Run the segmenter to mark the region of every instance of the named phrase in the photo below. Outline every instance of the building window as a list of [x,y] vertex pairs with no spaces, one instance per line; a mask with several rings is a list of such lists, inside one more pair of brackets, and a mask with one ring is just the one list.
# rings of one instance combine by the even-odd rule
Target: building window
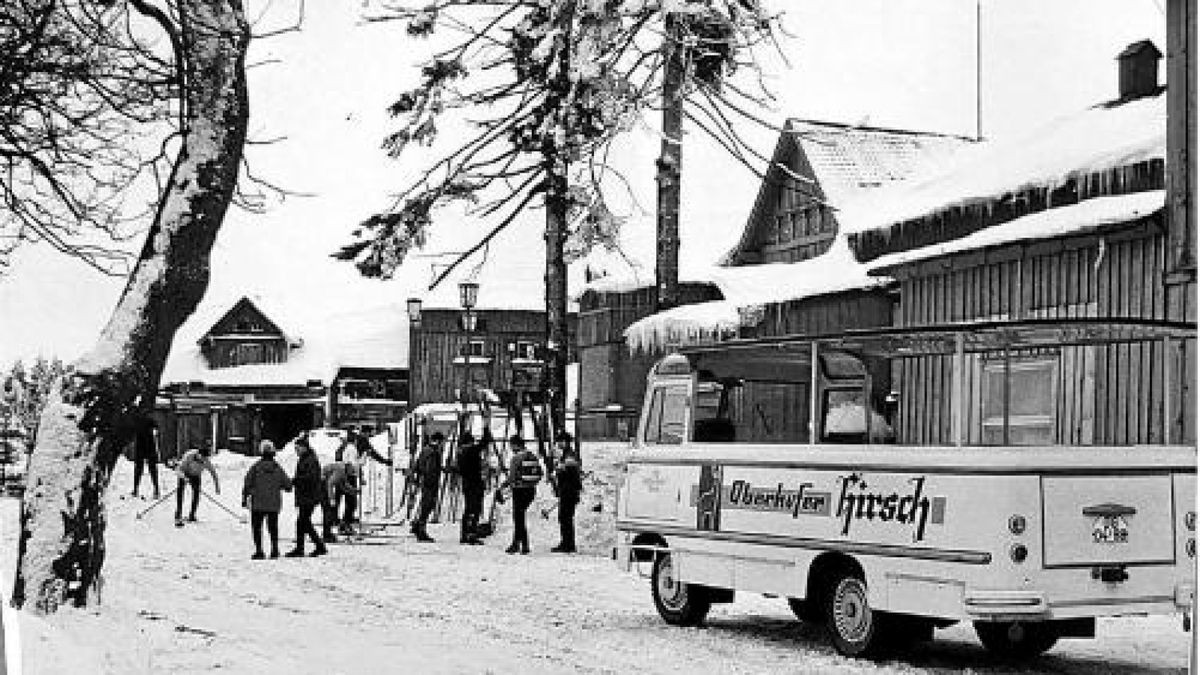
[[983,368],[983,443],[990,445],[1006,444],[1006,429],[1008,445],[1026,445],[1049,444],[1054,443],[1056,393],[1055,388],[1056,360],[1052,358],[1010,359],[1006,368],[1005,361],[986,361]]
[[463,355],[473,357],[482,357],[486,356],[485,352],[486,344],[485,340],[479,339],[471,339],[463,346]]
[[653,392],[643,438],[646,443],[657,444],[676,445],[682,443],[686,420],[687,400],[688,396],[686,387],[658,387]]
[[523,340],[519,340],[512,343],[511,348],[512,359],[515,361],[521,360],[530,361],[540,360],[539,349],[537,342]]
[[264,354],[264,347],[260,344],[247,343],[236,345],[234,351],[234,365],[247,365],[263,363],[265,361]]

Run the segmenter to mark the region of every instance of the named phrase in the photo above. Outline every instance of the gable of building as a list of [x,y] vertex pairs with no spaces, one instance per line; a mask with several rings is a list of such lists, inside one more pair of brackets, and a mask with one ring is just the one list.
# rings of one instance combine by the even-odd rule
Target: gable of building
[[789,119],[781,133],[738,245],[721,260],[722,265],[740,265],[808,260],[827,251],[838,231],[838,211],[846,205],[877,189],[906,179],[944,160],[969,142],[966,138],[948,135],[794,119]]

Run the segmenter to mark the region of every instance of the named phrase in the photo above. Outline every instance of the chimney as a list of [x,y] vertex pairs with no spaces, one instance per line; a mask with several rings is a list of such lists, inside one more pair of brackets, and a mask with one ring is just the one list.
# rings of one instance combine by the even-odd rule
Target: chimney
[[1123,101],[1158,94],[1160,90],[1157,79],[1158,63],[1163,55],[1150,40],[1143,40],[1127,46],[1118,56],[1119,66],[1119,99]]

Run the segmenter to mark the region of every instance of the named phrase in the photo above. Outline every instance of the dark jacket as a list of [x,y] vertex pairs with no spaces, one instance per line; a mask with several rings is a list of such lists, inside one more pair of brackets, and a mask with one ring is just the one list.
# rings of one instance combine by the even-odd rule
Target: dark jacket
[[582,474],[579,461],[572,455],[567,455],[561,463],[556,467],[555,476],[559,498],[564,501],[578,502],[582,491]]
[[543,474],[541,463],[536,454],[531,449],[523,449],[513,455],[510,464],[508,482],[514,489],[535,489]]
[[314,451],[310,450],[300,456],[297,465],[293,482],[296,506],[306,506],[319,504],[321,500],[321,467]]
[[420,484],[427,488],[436,488],[440,482],[442,464],[440,447],[433,444],[428,444],[420,450],[416,463],[416,470],[418,474]]
[[486,441],[482,440],[461,447],[459,451],[458,464],[458,469],[461,475],[462,489],[464,493],[475,492],[483,493],[484,487],[484,481],[482,473],[482,459],[484,451],[487,446]]
[[243,488],[243,501],[254,511],[277,512],[281,511],[282,501],[281,492],[292,490],[292,483],[283,468],[273,459],[263,458],[258,460],[246,473]]
[[156,435],[157,425],[149,416],[138,421],[135,433],[134,444],[134,458],[157,462],[159,458]]

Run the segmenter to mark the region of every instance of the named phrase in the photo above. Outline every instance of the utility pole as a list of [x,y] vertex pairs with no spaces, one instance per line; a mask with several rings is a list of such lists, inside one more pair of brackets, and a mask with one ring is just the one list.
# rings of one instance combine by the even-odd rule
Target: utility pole
[[665,20],[666,27],[663,47],[665,60],[662,96],[662,137],[660,155],[657,161],[657,211],[656,215],[657,235],[656,260],[656,309],[660,311],[679,305],[679,231],[680,183],[682,155],[683,84],[684,80],[684,50],[681,17],[675,13],[668,13]]

